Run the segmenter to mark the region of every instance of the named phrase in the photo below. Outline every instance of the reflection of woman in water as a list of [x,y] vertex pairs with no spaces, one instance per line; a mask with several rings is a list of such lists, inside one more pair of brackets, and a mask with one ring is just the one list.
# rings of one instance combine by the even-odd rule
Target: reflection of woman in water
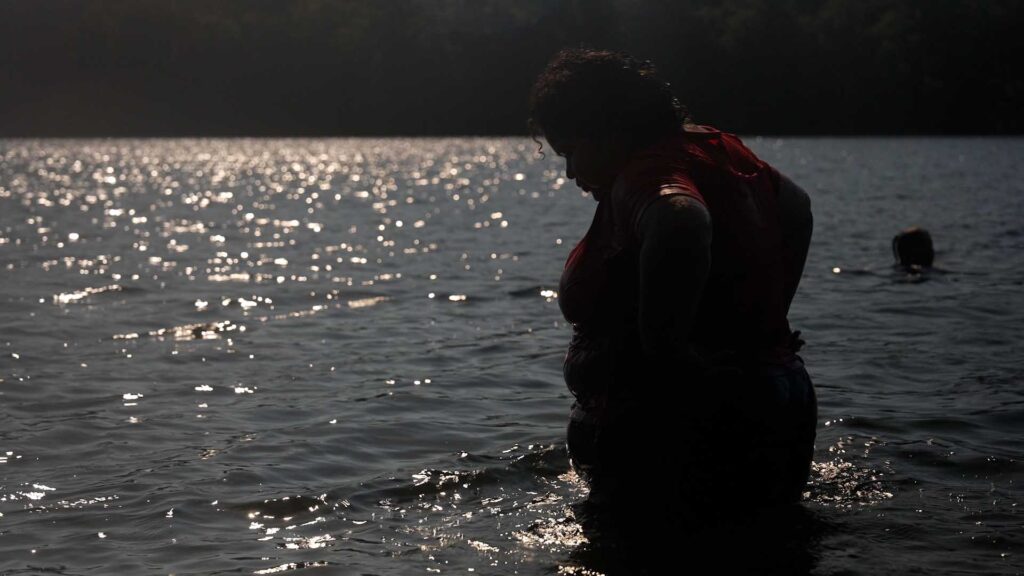
[[808,195],[746,148],[736,136],[691,123],[666,84],[656,78],[652,66],[613,52],[567,49],[556,56],[536,81],[531,96],[531,125],[566,162],[566,174],[598,202],[590,229],[569,255],[560,283],[560,307],[574,329],[564,365],[566,381],[575,398],[567,434],[572,464],[591,486],[590,501],[627,514],[651,512],[639,503],[646,502],[663,510],[668,501],[690,512],[757,503],[781,503],[799,500],[808,476],[815,432],[816,404],[813,386],[797,353],[801,342],[787,324],[787,314],[802,272],[811,235],[812,222]]

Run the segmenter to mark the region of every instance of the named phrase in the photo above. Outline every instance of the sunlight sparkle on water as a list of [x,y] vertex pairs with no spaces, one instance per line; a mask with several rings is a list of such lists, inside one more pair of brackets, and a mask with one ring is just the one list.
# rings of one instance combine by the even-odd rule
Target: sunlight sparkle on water
[[[38,466],[4,503],[4,526],[67,546],[102,529],[113,543],[152,534],[164,544],[177,535],[182,558],[189,555],[183,529],[197,542],[224,541],[225,549],[209,555],[217,569],[272,574],[328,564],[287,560],[364,557],[428,564],[428,571],[525,574],[543,571],[594,576],[596,571],[565,564],[587,539],[568,505],[587,490],[568,468],[563,447],[528,445],[538,433],[560,438],[559,357],[569,327],[556,319],[557,279],[567,250],[587,226],[583,209],[556,165],[538,159],[527,142],[475,140],[416,141],[227,139],[15,144],[5,166],[17,166],[0,193],[9,218],[0,230],[13,317],[2,391],[15,414],[53,411],[49,431],[31,436],[74,440],[66,453],[49,446],[45,454],[0,456],[6,474]],[[858,461],[866,439],[857,438],[814,469],[813,504],[867,507],[893,492],[890,471]],[[49,485],[76,496],[67,505],[86,509],[82,515],[45,516],[56,498]],[[132,562],[122,548],[91,543],[97,562]],[[110,481],[133,486],[130,498],[99,501],[115,490]],[[34,343],[20,334],[53,325],[56,334]],[[13,429],[35,430],[40,420],[27,418]],[[37,391],[61,389],[58,401]],[[66,170],[46,164],[66,157]],[[56,180],[32,178],[41,168]],[[90,458],[61,460],[79,450]],[[387,563],[366,569],[388,572]]]

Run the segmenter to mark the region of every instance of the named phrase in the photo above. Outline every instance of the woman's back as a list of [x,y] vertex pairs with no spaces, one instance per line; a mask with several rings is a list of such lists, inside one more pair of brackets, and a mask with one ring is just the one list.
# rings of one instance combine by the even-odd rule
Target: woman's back
[[[620,251],[635,253],[640,219],[651,204],[665,194],[683,194],[701,202],[710,213],[712,226],[711,265],[689,340],[696,346],[713,352],[730,351],[751,359],[784,360],[791,334],[787,321],[786,260],[778,203],[779,174],[751,152],[734,136],[706,128],[662,141],[634,155],[616,181],[610,197],[610,217],[598,215],[585,241],[607,255],[617,256]],[[591,284],[586,298],[595,299],[623,279],[592,272],[596,264],[590,263]],[[616,296],[629,299],[631,291],[620,287]],[[612,268],[615,260],[605,255],[605,267]],[[616,304],[630,309],[635,303],[626,301]],[[563,296],[571,299],[579,293],[571,290]],[[577,254],[577,258],[595,258],[594,254]],[[609,315],[608,306],[601,306],[601,315]],[[623,270],[611,270],[610,274],[624,275]],[[562,305],[568,309],[574,305],[571,301]]]

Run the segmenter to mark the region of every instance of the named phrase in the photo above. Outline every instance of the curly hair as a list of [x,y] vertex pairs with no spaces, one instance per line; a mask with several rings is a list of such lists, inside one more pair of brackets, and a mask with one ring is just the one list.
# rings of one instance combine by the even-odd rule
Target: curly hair
[[658,77],[651,61],[638,61],[623,53],[585,48],[562,49],[556,54],[536,80],[531,91],[529,129],[535,140],[542,136],[570,139],[577,138],[610,137],[621,139],[636,147],[646,145],[670,134],[678,133],[689,119],[687,110],[674,96],[668,84]]

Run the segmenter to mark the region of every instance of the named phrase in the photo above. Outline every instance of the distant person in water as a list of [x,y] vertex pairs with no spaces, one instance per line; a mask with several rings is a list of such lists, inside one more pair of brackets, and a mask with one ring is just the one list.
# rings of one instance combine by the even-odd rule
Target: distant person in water
[[573,466],[591,487],[589,500],[618,515],[670,516],[683,521],[734,507],[741,509],[799,500],[808,479],[815,435],[816,401],[813,385],[797,352],[802,343],[786,319],[801,277],[811,237],[812,219],[808,194],[746,148],[737,136],[694,123],[650,64],[613,51],[570,49],[558,53],[536,80],[531,93],[531,130],[565,160],[565,174],[598,202],[590,228],[568,256],[560,282],[559,307],[574,329],[563,366],[566,382],[574,397],[566,441]]
[[911,227],[900,232],[893,238],[892,245],[893,254],[897,264],[908,271],[916,272],[932,267],[934,259],[934,250],[931,237],[927,230],[917,227]]

